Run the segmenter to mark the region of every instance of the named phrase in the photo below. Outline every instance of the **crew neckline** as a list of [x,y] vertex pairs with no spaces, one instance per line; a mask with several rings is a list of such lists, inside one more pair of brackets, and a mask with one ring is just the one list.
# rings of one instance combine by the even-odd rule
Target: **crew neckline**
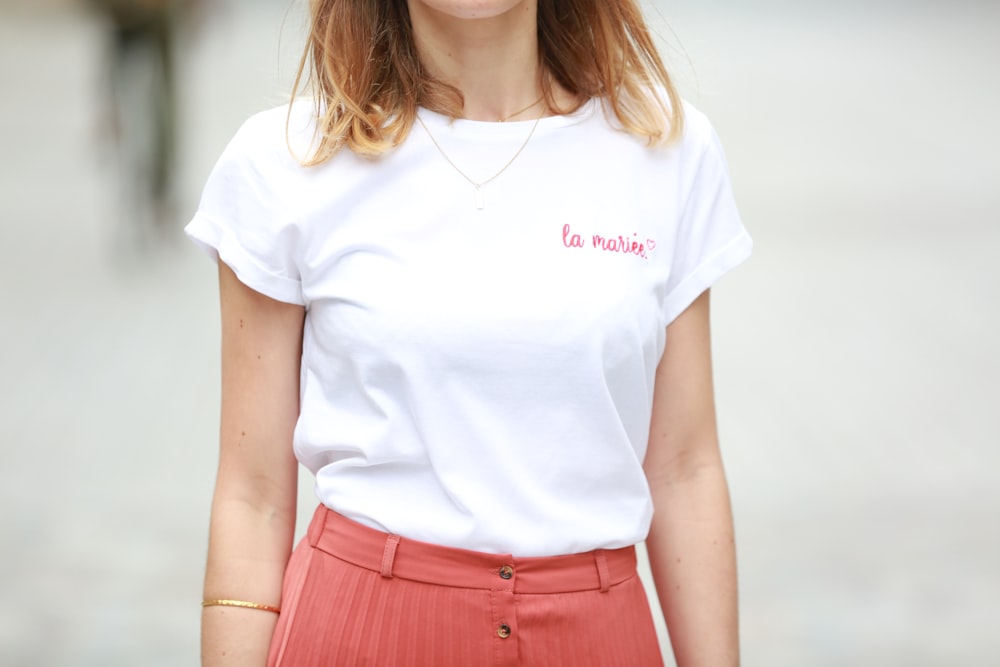
[[585,101],[575,112],[544,117],[540,119],[532,118],[505,122],[474,120],[461,118],[453,119],[446,115],[421,107],[417,111],[421,119],[434,131],[444,131],[453,136],[471,136],[504,138],[508,136],[522,136],[533,125],[537,122],[536,133],[545,132],[581,123],[590,118],[599,106],[597,97]]

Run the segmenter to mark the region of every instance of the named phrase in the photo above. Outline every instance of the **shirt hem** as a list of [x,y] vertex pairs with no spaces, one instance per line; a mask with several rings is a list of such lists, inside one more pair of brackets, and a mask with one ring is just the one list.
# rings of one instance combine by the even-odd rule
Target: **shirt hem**
[[263,295],[282,302],[302,306],[306,305],[301,286],[298,281],[276,274],[261,266],[243,246],[226,230],[202,214],[196,214],[195,218],[183,229],[189,238],[213,260],[222,262],[231,268],[242,283]]
[[724,275],[742,263],[750,256],[752,249],[752,239],[746,231],[742,230],[740,234],[709,258],[700,264],[696,270],[679,284],[666,298],[662,309],[665,325],[669,325],[681,314],[704,292],[708,289]]

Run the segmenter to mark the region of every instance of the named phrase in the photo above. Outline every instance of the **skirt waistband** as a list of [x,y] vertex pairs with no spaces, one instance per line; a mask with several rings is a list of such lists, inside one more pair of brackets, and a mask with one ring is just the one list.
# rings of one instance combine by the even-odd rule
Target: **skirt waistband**
[[544,557],[517,558],[508,554],[492,554],[431,544],[385,533],[358,523],[339,514],[320,504],[309,526],[307,538],[312,547],[348,562],[379,573],[384,577],[393,577],[446,586],[503,591],[527,594],[545,594],[589,590],[603,591],[636,575],[636,556],[634,547],[606,550],[602,549],[578,554]]

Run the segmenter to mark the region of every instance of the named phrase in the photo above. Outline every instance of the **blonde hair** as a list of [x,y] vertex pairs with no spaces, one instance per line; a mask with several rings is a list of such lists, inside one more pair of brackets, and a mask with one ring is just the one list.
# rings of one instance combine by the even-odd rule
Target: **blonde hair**
[[[453,117],[460,117],[464,101],[459,90],[432,77],[420,63],[412,34],[407,0],[310,0],[310,32],[293,87],[293,102],[306,76],[317,106],[317,135],[312,153],[302,161],[307,165],[322,164],[345,146],[359,155],[376,156],[400,144],[410,132],[419,106]],[[538,0],[538,39],[542,70],[541,87],[548,107],[561,113],[571,113],[592,97],[602,97],[625,131],[648,139],[650,143],[666,143],[678,137],[684,124],[680,97],[664,65],[635,0]],[[558,108],[552,84],[557,83],[577,98],[574,108]]]

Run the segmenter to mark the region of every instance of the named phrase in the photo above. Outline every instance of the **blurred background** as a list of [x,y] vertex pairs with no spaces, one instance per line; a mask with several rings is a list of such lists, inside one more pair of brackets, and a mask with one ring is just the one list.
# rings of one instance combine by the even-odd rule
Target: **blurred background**
[[[744,664],[769,666],[1000,665],[1000,354],[1000,76],[1000,4],[983,0],[842,0],[657,0],[649,14],[685,95],[711,116],[725,144],[745,221],[756,240],[755,256],[715,289],[715,347],[720,423],[738,525]],[[247,115],[286,100],[305,28],[301,0],[189,0],[140,18],[108,0],[0,0],[0,507],[0,665],[170,666],[197,664],[200,587],[216,453],[218,397],[218,329],[215,268],[181,236],[206,176],[229,138]],[[310,480],[302,479],[302,514],[312,511]]]

